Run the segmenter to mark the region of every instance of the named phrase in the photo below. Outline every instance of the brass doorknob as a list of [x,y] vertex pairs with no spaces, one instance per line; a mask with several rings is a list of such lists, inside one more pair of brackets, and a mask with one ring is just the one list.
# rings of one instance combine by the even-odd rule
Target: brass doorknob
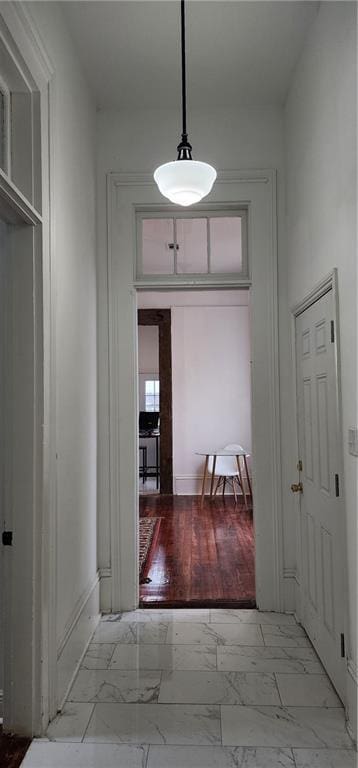
[[303,491],[303,487],[302,482],[299,482],[299,483],[291,485],[291,491],[295,493],[302,493]]

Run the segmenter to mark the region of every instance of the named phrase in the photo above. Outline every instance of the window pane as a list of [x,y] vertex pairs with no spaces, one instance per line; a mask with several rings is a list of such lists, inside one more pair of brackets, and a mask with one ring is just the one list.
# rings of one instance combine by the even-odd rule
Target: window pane
[[160,274],[174,274],[174,228],[172,219],[144,219],[142,222],[142,264],[143,274],[149,275]]
[[177,219],[176,223],[177,233],[177,243],[179,247],[177,251],[177,272],[180,274],[197,273],[208,273],[207,252],[207,222],[205,218],[197,219],[187,218],[185,219]]
[[151,380],[146,380],[145,384],[145,388],[146,394],[150,394],[154,395],[155,389],[155,382]]
[[242,271],[242,242],[241,221],[240,217],[214,217],[210,219],[210,269],[211,273],[237,273]]

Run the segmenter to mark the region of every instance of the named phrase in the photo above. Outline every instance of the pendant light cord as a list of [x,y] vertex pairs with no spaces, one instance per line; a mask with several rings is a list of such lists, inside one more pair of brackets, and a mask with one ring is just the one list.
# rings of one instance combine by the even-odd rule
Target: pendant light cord
[[186,114],[186,60],[185,37],[185,0],[181,0],[181,52],[182,74],[182,133],[187,139]]
[[186,56],[185,33],[185,0],[181,0],[181,58],[182,80],[182,132],[181,141],[178,147],[178,160],[192,160],[191,150],[193,149],[188,141],[186,118]]

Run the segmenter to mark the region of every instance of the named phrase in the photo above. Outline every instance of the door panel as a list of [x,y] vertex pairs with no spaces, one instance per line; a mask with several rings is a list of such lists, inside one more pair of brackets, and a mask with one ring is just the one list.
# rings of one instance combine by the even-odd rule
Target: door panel
[[303,382],[303,394],[304,416],[304,449],[303,453],[304,457],[306,477],[313,481],[313,459],[312,436],[312,410],[311,403],[312,399],[311,386],[311,379],[305,379]]
[[344,698],[344,662],[340,654],[340,634],[343,630],[344,578],[344,539],[342,498],[336,496],[336,476],[340,471],[339,435],[337,405],[337,379],[334,342],[331,338],[331,322],[333,318],[333,303],[332,290],[329,291],[296,318],[296,356],[299,453],[302,460],[302,474],[303,492],[300,498],[300,515],[302,550],[301,574],[302,602],[302,618],[304,625],[338,692]]
[[315,609],[317,605],[317,595],[316,556],[315,533],[315,523],[313,517],[309,514],[307,514],[307,524],[306,528],[307,532],[307,541],[308,563],[308,577],[309,597],[311,602]]
[[330,477],[328,433],[328,425],[329,417],[328,408],[327,375],[317,377],[317,393],[318,427],[318,442],[319,464],[319,474],[320,490],[324,492],[330,493]]

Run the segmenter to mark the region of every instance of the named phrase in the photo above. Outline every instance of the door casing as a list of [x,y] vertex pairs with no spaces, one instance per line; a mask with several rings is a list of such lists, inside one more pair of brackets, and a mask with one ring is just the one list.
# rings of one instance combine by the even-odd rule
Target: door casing
[[[54,208],[53,168],[54,146],[54,69],[25,3],[2,3],[0,18],[0,36],[13,60],[14,65],[27,80],[29,89],[40,98],[41,140],[39,150],[41,165],[41,186],[42,210],[37,211],[11,183],[7,183],[5,175],[1,174],[2,199],[9,213],[14,210],[25,239],[30,226],[33,230],[32,269],[34,310],[33,315],[33,471],[34,494],[27,504],[28,515],[25,522],[28,541],[32,543],[31,575],[24,574],[21,562],[13,574],[19,605],[26,605],[27,618],[18,611],[13,611],[7,629],[8,641],[16,654],[13,643],[16,638],[20,656],[26,642],[31,643],[31,653],[24,654],[23,665],[13,664],[15,680],[11,688],[11,701],[5,702],[5,721],[7,705],[11,714],[5,725],[24,734],[41,736],[57,710],[56,680],[57,664],[56,620],[56,447],[55,436],[56,399],[55,390],[55,272],[53,259],[54,223],[52,212]],[[11,661],[7,657],[10,651],[5,648],[5,665]],[[26,589],[20,589],[26,578]],[[26,707],[24,702],[26,685]]]
[[[299,439],[297,397],[296,329],[296,318],[328,292],[332,290],[332,295],[335,335],[334,354],[337,400],[336,398],[336,411],[337,429],[339,444],[337,448],[338,463],[337,467],[340,479],[341,494],[337,501],[340,511],[340,519],[342,523],[342,547],[346,549],[346,516],[344,498],[343,436],[342,427],[342,407],[340,363],[339,303],[338,298],[338,269],[334,269],[326,276],[299,302],[293,306],[291,311],[292,325],[292,341],[294,376],[294,398],[296,413],[296,435],[297,457],[299,459]],[[298,555],[297,559],[298,565],[297,575],[296,612],[297,618],[304,624],[304,599],[302,588],[303,557],[300,525],[297,525],[297,543]],[[348,579],[346,566],[347,558],[342,556],[343,581],[346,587],[343,591],[342,599],[343,603],[344,623],[343,629],[346,637],[348,630],[348,606],[347,602],[348,586]],[[297,509],[297,521],[299,518],[299,497],[296,501]],[[345,705],[347,699],[339,691]]]
[[138,492],[137,385],[137,314],[136,291],[142,289],[251,287],[252,398],[253,426],[253,486],[256,541],[256,569],[257,603],[262,610],[282,610],[284,603],[283,537],[279,397],[278,339],[276,187],[276,172],[271,170],[221,172],[205,207],[216,210],[236,206],[248,209],[248,243],[250,259],[250,277],[241,280],[239,276],[210,276],[210,280],[189,276],[179,281],[174,277],[138,280],[135,273],[136,213],[148,209],[169,210],[149,174],[109,173],[107,179],[107,274],[108,326],[100,328],[99,343],[108,348],[108,371],[101,369],[101,413],[108,414],[108,423],[102,426],[102,434],[108,434],[108,447],[100,445],[101,486],[99,533],[100,560],[103,547],[106,558],[100,565],[105,576],[106,592],[103,602],[107,610],[130,610],[138,606],[139,594],[137,567],[138,537]]

